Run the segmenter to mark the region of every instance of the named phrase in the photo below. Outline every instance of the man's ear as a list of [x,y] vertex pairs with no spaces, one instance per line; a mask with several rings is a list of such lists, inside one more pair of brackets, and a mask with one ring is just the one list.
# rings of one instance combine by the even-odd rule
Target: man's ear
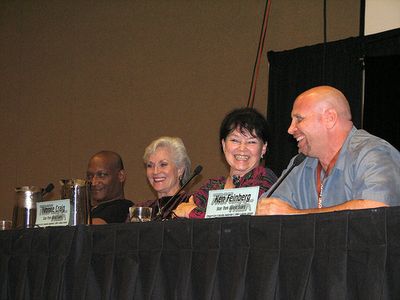
[[337,111],[331,107],[324,112],[324,119],[326,126],[326,127],[330,129],[334,127],[337,121],[338,117]]
[[126,178],[126,171],[123,169],[122,169],[118,171],[118,178],[120,182],[125,182]]

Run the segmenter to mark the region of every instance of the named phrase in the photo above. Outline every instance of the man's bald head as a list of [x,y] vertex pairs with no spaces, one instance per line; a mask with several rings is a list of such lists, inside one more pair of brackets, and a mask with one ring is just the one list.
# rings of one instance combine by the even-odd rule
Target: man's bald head
[[313,107],[321,112],[326,109],[333,108],[337,113],[339,118],[341,118],[344,120],[350,121],[352,117],[350,107],[348,102],[346,98],[342,92],[337,89],[330,86],[319,86],[310,89],[304,92],[297,97],[295,102],[300,101],[308,101]]
[[343,93],[333,87],[327,86],[320,86],[308,90],[299,95],[296,99],[294,103],[291,115],[293,120],[287,132],[295,138],[298,143],[299,151],[308,156],[318,158],[323,165],[331,160],[343,144],[353,125],[351,119],[351,114],[349,104]]
[[112,151],[103,150],[95,154],[90,158],[89,163],[94,159],[98,157],[103,159],[108,163],[110,168],[117,170],[125,169],[124,168],[124,167],[121,156],[117,153]]

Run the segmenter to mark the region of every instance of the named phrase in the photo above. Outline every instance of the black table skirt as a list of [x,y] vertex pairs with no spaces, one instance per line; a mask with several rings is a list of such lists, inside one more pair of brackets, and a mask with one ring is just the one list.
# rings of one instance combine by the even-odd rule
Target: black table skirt
[[400,299],[400,207],[389,208],[310,215],[262,217],[247,217],[201,220],[174,220],[163,222],[66,227],[0,231],[0,299],[336,299]]

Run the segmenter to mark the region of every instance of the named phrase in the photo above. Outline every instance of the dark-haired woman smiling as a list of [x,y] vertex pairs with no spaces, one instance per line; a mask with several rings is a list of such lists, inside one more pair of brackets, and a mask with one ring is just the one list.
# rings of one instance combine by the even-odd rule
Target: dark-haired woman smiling
[[230,167],[228,176],[210,179],[197,191],[192,195],[187,203],[182,203],[174,210],[174,214],[179,217],[194,218],[204,218],[208,199],[208,194],[209,190],[228,189],[242,187],[260,186],[259,196],[268,190],[277,179],[273,171],[261,165],[262,160],[267,151],[268,127],[266,119],[257,111],[251,108],[242,108],[234,110],[227,115],[222,122],[220,128],[220,134],[221,148],[224,154],[226,161]]

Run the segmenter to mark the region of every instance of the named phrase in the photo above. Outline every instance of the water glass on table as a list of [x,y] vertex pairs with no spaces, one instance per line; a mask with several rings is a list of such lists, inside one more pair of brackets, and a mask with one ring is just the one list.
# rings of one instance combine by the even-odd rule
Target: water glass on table
[[0,230],[8,230],[12,229],[12,221],[10,220],[0,220]]
[[146,222],[151,221],[152,212],[152,208],[150,207],[130,207],[129,210],[130,222]]

